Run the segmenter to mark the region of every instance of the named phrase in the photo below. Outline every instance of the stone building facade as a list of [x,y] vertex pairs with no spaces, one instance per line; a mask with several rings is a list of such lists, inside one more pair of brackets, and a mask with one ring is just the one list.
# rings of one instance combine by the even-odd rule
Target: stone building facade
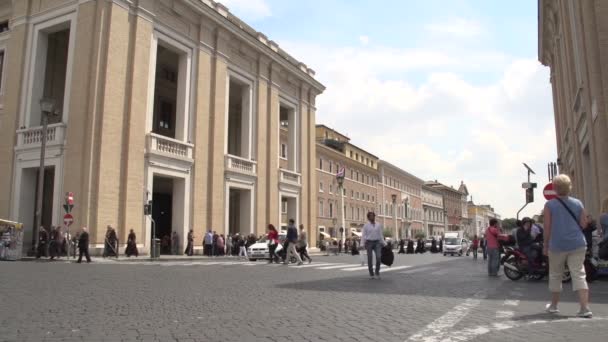
[[[269,223],[282,226],[281,203],[287,202],[288,216],[308,227],[316,227],[318,182],[313,167],[317,162],[315,150],[315,98],[325,89],[314,77],[314,71],[290,56],[275,43],[234,16],[221,4],[208,0],[79,0],[0,1],[0,60],[3,66],[0,96],[0,208],[0,216],[25,223],[26,248],[31,240],[41,139],[41,98],[52,98],[56,104],[56,115],[49,115],[43,197],[42,222],[46,227],[61,224],[63,193],[70,191],[75,195],[74,227],[89,226],[92,248],[102,248],[105,226],[110,224],[116,227],[123,243],[130,228],[136,232],[140,250],[147,252],[152,236],[152,217],[156,223],[156,238],[177,231],[182,245],[188,229],[193,229],[198,252],[204,230],[211,229],[223,233],[261,234]],[[150,200],[154,201],[151,218],[143,215],[142,205]],[[286,144],[284,155],[280,141],[283,133]],[[311,244],[315,244],[316,234],[309,234]]]
[[454,187],[445,185],[435,180],[424,183],[428,186],[442,193],[444,208],[447,218],[446,231],[462,231],[465,229],[468,217],[464,217],[463,212],[467,208],[462,206],[466,201],[467,195]]
[[426,236],[440,236],[445,232],[447,223],[444,209],[443,196],[441,192],[427,185],[422,185],[422,197],[424,225]]
[[[322,233],[327,237],[334,237],[341,238],[342,236],[339,228],[343,227],[344,237],[348,238],[354,235],[359,235],[363,224],[367,221],[366,214],[375,210],[378,199],[378,157],[352,144],[348,137],[324,125],[317,125],[316,130],[317,143],[316,148],[317,158],[316,169],[318,184],[318,201],[317,205],[318,211],[318,233]],[[344,199],[344,206],[341,207],[341,198],[336,175],[343,166],[345,174],[343,187]],[[342,213],[344,213],[344,226],[342,222]]]
[[557,145],[557,162],[560,173],[568,174],[573,179],[573,195],[583,200],[587,210],[596,217],[600,212],[602,203],[608,200],[608,137],[607,133],[608,127],[608,2],[603,0],[570,1],[564,0],[538,0],[539,17],[538,30],[538,53],[540,62],[544,65],[550,67],[550,82],[552,87]]
[[377,213],[380,221],[385,228],[393,231],[393,238],[398,239],[409,237],[414,237],[418,234],[425,233],[423,222],[422,186],[425,182],[417,177],[384,160],[380,160],[378,194],[379,199]]

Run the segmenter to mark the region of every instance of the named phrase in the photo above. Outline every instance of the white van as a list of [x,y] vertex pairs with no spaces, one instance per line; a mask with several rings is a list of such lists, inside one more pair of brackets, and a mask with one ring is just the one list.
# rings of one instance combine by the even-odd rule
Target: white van
[[453,256],[453,255],[458,254],[456,255],[461,256],[464,254],[468,254],[469,250],[469,244],[467,240],[463,238],[459,232],[452,232],[448,233],[445,233],[443,243],[443,255],[445,256],[449,254]]

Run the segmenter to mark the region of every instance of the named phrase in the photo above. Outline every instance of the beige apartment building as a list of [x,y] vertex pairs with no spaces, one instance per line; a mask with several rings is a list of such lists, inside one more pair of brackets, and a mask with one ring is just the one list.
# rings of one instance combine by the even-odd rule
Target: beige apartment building
[[379,174],[378,195],[379,199],[377,209],[378,219],[384,225],[385,229],[393,230],[393,239],[410,238],[417,236],[415,235],[425,233],[423,218],[422,188],[423,180],[381,159],[380,163]]
[[446,230],[447,221],[445,214],[443,196],[441,192],[427,185],[423,185],[421,190],[422,198],[424,226],[425,235],[428,237],[435,236],[441,236]]
[[[445,231],[464,231],[468,224],[468,210],[466,204],[467,198],[467,194],[459,189],[456,189],[452,186],[444,185],[436,180],[427,182],[424,184],[438,191],[443,195],[444,210],[447,220],[446,228]],[[466,210],[466,216],[464,213]]]
[[570,1],[564,0],[538,0],[539,20],[538,25],[539,59],[542,64],[550,67],[550,81],[552,88],[557,144],[557,162],[560,172],[568,174],[573,179],[573,193],[583,201],[588,211],[596,217],[600,212],[602,202],[608,200],[608,137],[608,74],[608,1],[602,0]]
[[[211,0],[16,0],[0,2],[0,175],[0,217],[23,222],[26,228],[26,249],[31,241],[35,211],[36,184],[42,138],[41,125],[43,114],[40,105],[41,98],[54,99],[57,109],[49,114],[43,193],[42,223],[45,227],[62,224],[64,192],[73,192],[75,199],[73,232],[82,225],[90,227],[92,248],[101,248],[106,224],[116,226],[122,243],[130,228],[136,232],[140,249],[147,253],[152,236],[152,218],[155,222],[156,238],[178,232],[182,245],[189,228],[194,230],[196,250],[200,249],[203,233],[209,228],[221,233],[262,234],[268,223],[283,226],[282,205],[286,203],[287,216],[308,227],[316,227],[318,180],[313,168],[316,164],[315,98],[325,89],[314,77],[314,71],[284,52],[276,43],[232,15],[227,8]],[[143,215],[143,204],[152,200],[152,217]],[[317,234],[309,234],[311,244],[315,244]]]
[[[327,237],[342,238],[340,228],[344,228],[344,239],[354,235],[360,236],[361,229],[367,220],[366,216],[368,212],[375,211],[378,195],[378,157],[362,149],[351,143],[348,137],[324,125],[316,125],[316,148],[317,158],[316,169],[318,185],[318,213],[317,218],[318,232]],[[341,206],[341,198],[336,175],[340,168],[344,168],[345,175],[343,187],[344,206]],[[342,214],[344,214],[344,226],[342,222]]]
[[468,211],[469,217],[472,222],[470,229],[466,231],[471,239],[474,235],[481,236],[485,234],[485,230],[489,225],[490,219],[495,218],[499,220],[502,219],[500,215],[496,213],[493,207],[489,205],[477,205],[471,200],[468,204]]

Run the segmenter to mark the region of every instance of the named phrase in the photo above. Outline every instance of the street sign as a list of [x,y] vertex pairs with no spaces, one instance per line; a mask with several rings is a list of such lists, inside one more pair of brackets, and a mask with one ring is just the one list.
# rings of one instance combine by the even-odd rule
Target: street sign
[[554,183],[550,183],[546,185],[543,190],[543,194],[546,199],[547,200],[551,200],[557,198],[557,194],[554,189],[553,184]]
[[63,219],[64,221],[64,225],[68,227],[72,224],[74,220],[73,216],[69,213],[68,213],[64,215]]

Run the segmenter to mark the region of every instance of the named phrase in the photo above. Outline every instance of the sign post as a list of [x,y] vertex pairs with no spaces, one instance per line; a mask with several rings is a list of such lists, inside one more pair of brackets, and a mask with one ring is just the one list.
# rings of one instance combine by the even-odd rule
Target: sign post
[[69,213],[66,213],[63,218],[63,222],[66,227],[67,227],[71,226],[74,220],[73,216]]

